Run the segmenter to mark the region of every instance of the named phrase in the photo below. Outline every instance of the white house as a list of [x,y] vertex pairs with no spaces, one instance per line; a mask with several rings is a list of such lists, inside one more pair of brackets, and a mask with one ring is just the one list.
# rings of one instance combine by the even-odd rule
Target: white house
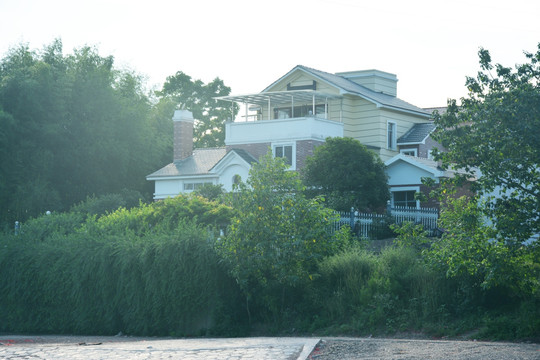
[[[275,157],[284,157],[291,170],[300,170],[304,165],[305,160],[328,137],[351,137],[358,140],[392,166],[391,182],[392,192],[411,191],[405,188],[397,167],[410,166],[418,174],[416,163],[409,162],[399,165],[404,155],[427,156],[426,143],[433,128],[429,112],[397,98],[397,75],[375,70],[356,71],[332,74],[298,65],[259,93],[221,97],[220,101],[244,104],[245,114],[235,121],[226,124],[225,147],[212,149],[193,149],[193,118],[188,110],[176,110],[174,117],[174,162],[147,176],[147,180],[155,182],[154,200],[160,199],[184,192],[191,192],[203,183],[222,184],[226,190],[231,190],[234,182],[247,177],[251,164],[271,149]],[[412,187],[420,183],[408,176]],[[395,195],[398,201],[407,193]],[[439,175],[433,169],[426,174]]]

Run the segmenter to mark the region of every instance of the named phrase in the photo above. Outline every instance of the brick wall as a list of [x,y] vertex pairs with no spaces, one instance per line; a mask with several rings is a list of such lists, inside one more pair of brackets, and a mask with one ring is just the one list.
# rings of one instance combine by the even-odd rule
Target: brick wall
[[[302,140],[300,141],[296,141],[296,169],[298,170],[302,169],[305,165],[305,160],[308,156],[312,156],[316,147],[324,143],[324,141],[310,140]],[[250,154],[257,159],[266,154],[271,148],[272,143],[268,142],[266,143],[242,144],[241,145],[227,146],[227,151],[234,149],[240,149],[244,150]]]
[[296,141],[296,169],[301,170],[305,165],[305,161],[308,156],[312,156],[316,147],[323,144],[325,141],[309,140]]
[[227,152],[228,152],[233,149],[241,149],[247,152],[251,155],[256,159],[258,159],[262,156],[263,156],[268,153],[267,152],[271,150],[271,143],[266,143],[243,144],[240,145],[228,146],[226,148]]
[[173,137],[174,145],[174,153],[173,157],[174,161],[184,159],[192,155],[193,151],[193,121],[174,121],[174,133]]

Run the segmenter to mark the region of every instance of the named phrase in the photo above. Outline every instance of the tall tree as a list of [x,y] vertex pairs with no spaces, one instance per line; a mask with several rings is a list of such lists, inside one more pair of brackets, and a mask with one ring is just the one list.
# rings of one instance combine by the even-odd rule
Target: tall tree
[[350,138],[328,138],[324,144],[316,148],[313,156],[308,158],[303,173],[304,182],[313,195],[321,195],[325,197],[328,206],[336,210],[346,211],[353,207],[362,211],[373,210],[385,206],[389,196],[389,192],[384,165],[378,156],[370,151],[357,140]]
[[179,71],[173,76],[169,76],[163,86],[162,90],[155,93],[163,100],[171,99],[180,108],[185,108],[191,111],[195,119],[194,136],[194,146],[198,148],[224,146],[225,132],[225,122],[229,119],[234,118],[238,110],[237,105],[234,103],[232,113],[230,104],[225,102],[216,100],[215,97],[229,95],[231,91],[230,87],[225,86],[224,82],[218,78],[205,85],[201,80],[194,80],[185,73]]
[[469,91],[468,97],[461,99],[461,106],[457,105],[456,100],[449,100],[447,112],[442,115],[436,114],[435,121],[437,128],[434,137],[449,151],[436,154],[436,158],[442,161],[444,167],[454,166],[465,170],[467,174],[454,178],[454,183],[465,178],[478,178],[474,183],[474,189],[485,199],[482,210],[494,223],[501,238],[512,239],[519,241],[527,240],[532,234],[540,232],[540,42],[536,53],[525,53],[528,63],[516,65],[514,69],[499,64],[493,65],[489,51],[484,49],[478,50],[480,70],[475,78],[467,76],[466,85]]
[[136,74],[114,69],[114,58],[100,56],[96,48],[86,47],[74,50],[73,54],[63,55],[62,42],[57,40],[39,52],[29,50],[27,46],[22,45],[9,51],[0,63],[0,187],[2,191],[0,213],[0,223],[25,219],[48,210],[63,210],[93,194],[98,195],[117,192],[124,188],[141,191],[148,190],[145,176],[155,169],[156,164],[164,162],[163,151],[168,149],[160,142],[162,129],[158,114],[153,112],[152,103],[144,92],[141,78]]
[[287,167],[282,158],[274,158],[270,152],[258,163],[253,165],[246,183],[240,183],[230,195],[231,204],[237,213],[233,219],[228,233],[218,245],[218,250],[225,259],[230,262],[232,273],[249,300],[257,301],[274,316],[284,310],[284,306],[292,306],[299,301],[293,295],[295,289],[302,289],[310,283],[316,271],[317,261],[333,253],[342,246],[347,238],[343,237],[344,233],[330,234],[329,226],[337,217],[332,211],[323,207],[318,200],[305,198],[304,188],[296,172],[286,171]]

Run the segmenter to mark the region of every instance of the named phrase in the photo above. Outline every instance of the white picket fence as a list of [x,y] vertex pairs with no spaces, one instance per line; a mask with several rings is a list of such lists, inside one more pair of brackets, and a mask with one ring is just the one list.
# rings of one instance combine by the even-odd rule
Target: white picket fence
[[438,209],[434,208],[422,208],[390,207],[387,214],[376,214],[343,212],[339,212],[340,218],[333,226],[334,230],[340,229],[341,225],[346,224],[350,226],[358,236],[366,238],[375,238],[384,231],[389,220],[396,224],[401,224],[404,222],[411,222],[415,224],[422,224],[425,230],[432,235],[436,235],[438,228]]

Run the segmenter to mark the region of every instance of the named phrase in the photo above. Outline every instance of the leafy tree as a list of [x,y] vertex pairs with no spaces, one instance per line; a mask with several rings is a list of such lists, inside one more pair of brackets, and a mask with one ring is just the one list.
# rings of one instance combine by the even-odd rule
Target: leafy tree
[[162,90],[155,93],[164,101],[171,100],[179,107],[187,108],[192,112],[195,120],[194,135],[194,146],[198,148],[224,146],[225,130],[225,122],[229,119],[234,118],[238,110],[237,105],[234,105],[232,115],[230,104],[215,99],[215,97],[229,95],[231,90],[221,79],[217,78],[205,85],[201,80],[194,80],[185,73],[179,71],[173,76],[169,76],[163,86]]
[[276,317],[288,306],[295,306],[294,290],[307,286],[315,276],[317,261],[335,252],[342,244],[341,234],[331,235],[329,225],[337,217],[331,210],[324,208],[317,199],[308,199],[303,194],[304,188],[296,172],[286,171],[287,166],[281,158],[274,159],[269,152],[258,164],[254,164],[246,183],[240,183],[230,195],[231,204],[237,214],[232,220],[228,234],[218,245],[219,251],[230,264],[233,275],[248,298],[263,302],[259,305]]
[[209,200],[220,200],[224,195],[226,191],[225,191],[222,184],[216,184],[218,185],[210,184],[204,184],[196,190],[195,189],[194,193],[205,198]]
[[312,195],[323,195],[327,201],[327,205],[336,210],[347,211],[352,207],[362,210],[372,210],[384,206],[389,198],[389,192],[387,184],[387,177],[384,170],[384,165],[380,159],[357,140],[350,138],[328,138],[324,144],[316,148],[313,156],[308,158],[303,173],[304,182]]
[[468,98],[461,98],[461,106],[457,105],[456,100],[449,100],[447,112],[442,115],[435,113],[435,123],[438,129],[433,136],[449,151],[442,153],[435,153],[436,159],[441,160],[445,168],[452,166],[463,169],[466,173],[453,179],[453,184],[477,177],[477,169],[481,175],[473,184],[473,190],[484,196],[483,212],[492,220],[499,231],[497,235],[508,240],[513,239],[519,242],[526,240],[533,234],[540,232],[540,53],[540,43],[536,53],[524,53],[529,63],[518,65],[513,69],[498,64],[493,65],[489,52],[483,48],[479,50],[480,70],[475,78],[467,76],[466,85],[469,91]]
[[463,288],[470,287],[470,291],[484,290],[498,287],[504,289],[508,296],[525,299],[533,297],[540,298],[540,246],[534,244],[529,247],[509,247],[505,242],[493,241],[496,235],[496,230],[484,223],[482,212],[478,205],[476,197],[464,197],[448,199],[441,214],[440,225],[446,230],[441,239],[432,243],[431,248],[425,251],[426,257],[434,268],[447,275],[447,277],[459,279]]
[[0,223],[21,221],[49,210],[64,210],[90,196],[116,193],[125,188],[150,193],[150,186],[144,177],[171,156],[170,151],[163,155],[169,148],[161,141],[163,128],[160,113],[153,110],[151,101],[145,93],[140,76],[130,72],[115,70],[113,57],[101,57],[95,48],[89,46],[74,50],[73,54],[64,56],[61,41],[57,40],[40,51],[31,51],[25,44],[10,50],[0,62],[0,183],[1,194]]

